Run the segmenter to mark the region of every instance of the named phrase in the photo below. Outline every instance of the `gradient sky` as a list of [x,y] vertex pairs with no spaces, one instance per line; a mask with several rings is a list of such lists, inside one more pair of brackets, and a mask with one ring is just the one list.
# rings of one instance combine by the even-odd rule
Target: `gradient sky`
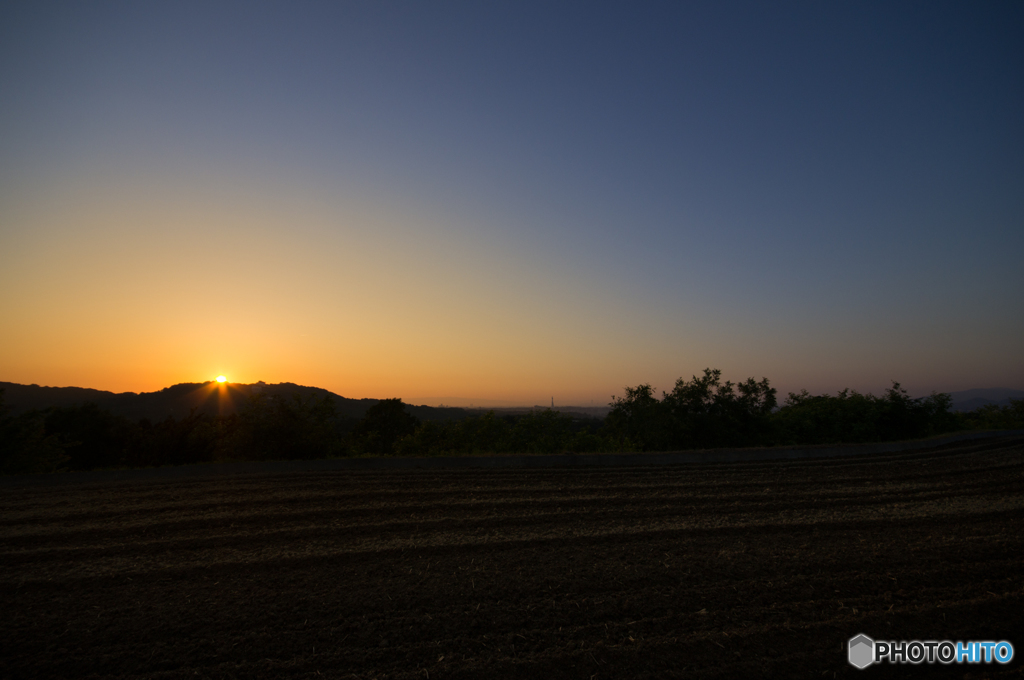
[[660,391],[710,365],[732,380],[767,376],[780,391],[881,391],[897,379],[915,395],[980,387],[1024,387],[1024,3],[1003,3],[487,3],[477,2],[4,3],[0,11],[0,381],[144,392],[225,374],[234,382],[293,382],[324,387],[348,397],[393,397],[426,404],[605,404],[626,385],[650,382]]

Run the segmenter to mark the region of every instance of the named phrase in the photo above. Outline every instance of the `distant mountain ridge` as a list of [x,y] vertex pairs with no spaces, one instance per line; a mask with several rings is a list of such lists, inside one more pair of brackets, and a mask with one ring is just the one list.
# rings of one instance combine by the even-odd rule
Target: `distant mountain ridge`
[[949,393],[953,400],[952,405],[952,410],[961,412],[970,411],[991,404],[999,406],[1008,406],[1011,399],[1024,399],[1024,390],[1020,390],[1005,388],[980,388]]
[[[337,412],[344,417],[360,418],[380,399],[349,399],[321,388],[298,385],[291,383],[267,384],[262,382],[250,384],[208,382],[204,383],[182,383],[151,393],[119,393],[79,387],[50,387],[20,384],[0,381],[0,388],[4,391],[3,402],[15,415],[27,411],[94,403],[101,408],[134,421],[145,419],[155,422],[171,417],[178,419],[189,416],[193,409],[215,416],[232,414],[254,394],[260,393],[287,398],[298,397],[302,399],[333,397]],[[407,405],[407,410],[421,420],[461,419],[470,416],[468,412],[460,408]]]

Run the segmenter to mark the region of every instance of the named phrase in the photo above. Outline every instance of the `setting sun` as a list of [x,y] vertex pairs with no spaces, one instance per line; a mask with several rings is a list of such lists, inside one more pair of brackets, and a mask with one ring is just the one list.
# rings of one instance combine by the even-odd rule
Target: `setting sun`
[[217,383],[223,383],[227,382],[227,378],[225,376],[221,375],[216,378]]

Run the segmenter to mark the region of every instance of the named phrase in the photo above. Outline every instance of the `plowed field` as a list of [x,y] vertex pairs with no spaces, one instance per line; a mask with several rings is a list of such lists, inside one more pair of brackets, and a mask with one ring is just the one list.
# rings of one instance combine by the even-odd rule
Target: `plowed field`
[[[293,678],[555,678],[966,677],[1024,677],[1024,444],[1018,439],[953,445],[929,451],[815,460],[622,468],[322,472],[0,489],[0,675],[7,677]],[[850,667],[844,643],[858,632],[877,639],[1011,640],[1017,652],[1011,665]]]

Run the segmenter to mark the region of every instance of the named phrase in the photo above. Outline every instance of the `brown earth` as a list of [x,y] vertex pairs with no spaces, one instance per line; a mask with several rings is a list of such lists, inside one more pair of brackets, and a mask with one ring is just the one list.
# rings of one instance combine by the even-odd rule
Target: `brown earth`
[[[822,460],[621,468],[328,472],[0,489],[0,674],[5,677],[290,678],[651,678],[1024,677],[1024,441],[1019,439],[953,444],[936,450]],[[860,632],[881,640],[1010,640],[1018,651],[1011,664],[876,666],[860,672],[847,664],[845,641]]]

